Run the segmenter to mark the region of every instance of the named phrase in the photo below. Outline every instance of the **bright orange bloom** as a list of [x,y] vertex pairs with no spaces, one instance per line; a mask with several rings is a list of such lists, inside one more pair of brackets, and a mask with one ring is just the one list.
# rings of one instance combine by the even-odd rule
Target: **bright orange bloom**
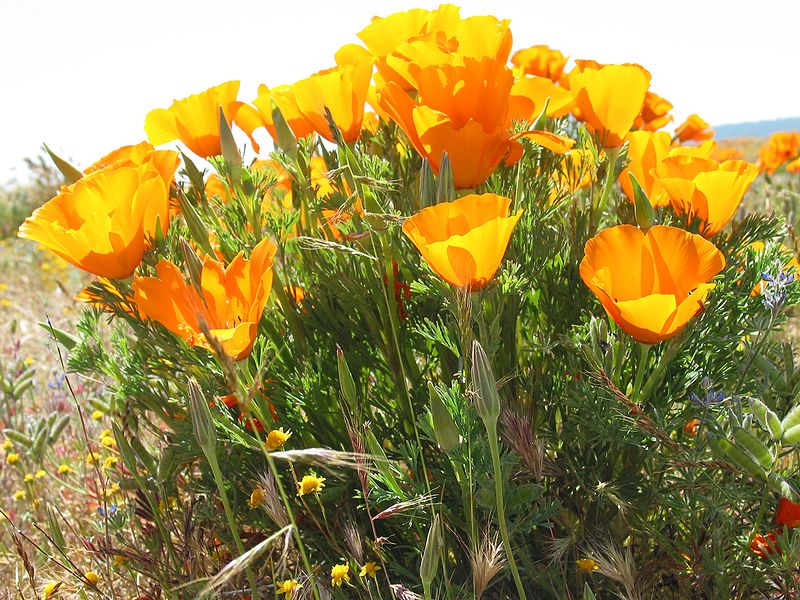
[[218,174],[212,172],[208,177],[205,183],[204,191],[207,198],[217,197],[226,203],[230,200],[228,189],[227,187]]
[[617,147],[622,145],[637,116],[641,113],[651,78],[650,73],[640,65],[632,64],[607,65],[598,69],[588,68],[570,75],[570,85],[582,118],[604,147]]
[[620,173],[619,182],[623,190],[630,200],[634,201],[633,187],[628,173],[633,173],[639,184],[647,195],[650,202],[653,206],[669,206],[669,199],[665,191],[658,181],[656,171],[669,152],[671,143],[670,135],[666,132],[651,132],[642,130],[631,132],[628,137],[629,143],[628,155],[630,164]]
[[558,50],[551,49],[546,45],[535,45],[528,48],[517,51],[511,58],[512,64],[520,70],[524,75],[534,75],[540,77],[547,78],[554,82],[558,82],[568,59]]
[[169,203],[168,192],[171,181],[165,182],[170,158],[172,173],[178,167],[177,153],[158,154],[158,163],[154,152],[148,161],[140,165],[133,165],[125,161],[116,161],[102,169],[94,171],[69,186],[63,187],[59,194],[35,211],[19,229],[19,236],[36,241],[75,266],[99,276],[122,280],[132,274],[156,233],[157,223],[162,233],[166,234],[169,222]]
[[788,529],[800,527],[800,503],[795,503],[784,497],[782,497],[779,502],[779,507],[776,514],[775,520],[778,525],[785,525]]
[[172,150],[156,150],[149,142],[141,142],[134,145],[123,146],[107,154],[83,170],[85,174],[89,174],[106,168],[110,166],[138,166],[151,162],[161,176],[166,188],[170,187],[179,162],[179,156]]
[[692,114],[681,124],[676,128],[675,135],[681,142],[692,141],[699,141],[711,139],[714,135],[714,130],[710,129],[710,125],[697,114]]
[[800,173],[800,156],[797,158],[790,162],[786,166],[786,171],[789,173]]
[[603,230],[587,242],[580,268],[581,278],[598,298],[609,315],[621,328],[638,342],[652,344],[671,338],[704,309],[704,301],[714,285],[707,282],[725,267],[725,258],[715,246],[702,237],[677,228],[655,225],[646,232],[632,225],[620,225]]
[[183,339],[192,347],[198,346],[209,350],[213,348],[201,330],[200,323],[204,322],[210,333],[221,345],[224,352],[237,361],[249,355],[256,337],[259,321],[271,290],[273,257],[276,249],[269,239],[263,239],[253,250],[249,261],[240,252],[227,267],[209,256],[205,257],[200,278],[200,290],[185,280],[177,266],[163,259],[156,266],[156,277],[136,277],[133,283],[134,298],[141,316],[159,323]]
[[549,100],[547,107],[547,116],[556,118],[564,116],[569,113],[574,104],[574,97],[569,91],[546,78],[530,76],[516,79],[510,91],[508,125],[511,126],[515,120],[526,121],[532,123],[539,115],[544,108],[545,102]]
[[723,162],[729,160],[745,160],[745,155],[739,148],[728,146],[717,146],[711,156],[711,158],[719,162]]
[[668,194],[672,205],[677,214],[686,214],[690,220],[697,218],[701,219],[703,223],[701,231],[705,237],[710,237],[721,231],[733,216],[745,193],[758,174],[757,165],[744,161],[728,161],[721,163],[708,159],[704,159],[691,156],[672,156],[662,162],[659,181]]
[[340,130],[345,142],[351,143],[359,138],[363,121],[365,104],[373,67],[372,57],[362,48],[353,45],[364,54],[355,53],[347,47],[341,50],[337,57],[341,63],[336,67],[319,72],[290,86],[287,95],[291,100],[299,113],[319,135],[331,142],[335,141],[326,118],[325,109],[329,110],[334,122]]
[[769,533],[765,536],[760,534],[755,535],[750,545],[750,549],[756,554],[762,558],[767,559],[773,556],[780,555],[782,554],[782,550],[779,545],[777,537],[775,533]]
[[759,148],[759,161],[760,169],[770,174],[774,173],[778,168],[788,161],[798,157],[792,165],[792,171],[789,171],[789,167],[787,164],[787,171],[794,172],[795,165],[800,159],[800,132],[778,132],[771,135],[767,142]]
[[700,423],[700,419],[694,418],[687,422],[684,426],[683,430],[686,435],[695,436],[699,429]]
[[[204,158],[221,155],[219,119],[219,112],[221,108],[230,127],[242,103],[236,100],[240,81],[230,81],[180,100],[174,100],[169,109],[159,108],[149,112],[145,120],[145,130],[150,141],[157,146],[178,139],[199,156]],[[251,138],[257,152],[259,147]]]
[[673,107],[671,103],[662,97],[648,90],[645,95],[645,100],[640,115],[635,119],[634,126],[637,130],[656,131],[666,126],[669,122],[673,120],[673,116],[669,114]]
[[470,194],[451,202],[444,202],[424,209],[407,219],[403,226],[403,232],[415,245],[431,268],[443,279],[455,287],[477,290],[488,284],[494,276],[502,260],[514,228],[522,213],[521,209],[514,215],[509,216],[511,199],[489,193],[481,195]]

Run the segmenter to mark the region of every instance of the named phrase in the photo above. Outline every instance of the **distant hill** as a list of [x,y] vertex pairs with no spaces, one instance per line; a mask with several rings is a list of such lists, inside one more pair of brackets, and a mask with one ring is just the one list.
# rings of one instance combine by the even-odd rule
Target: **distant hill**
[[759,138],[766,137],[778,131],[800,131],[800,117],[790,117],[777,119],[730,124],[719,125],[713,127],[716,133],[715,138],[721,140],[735,138]]

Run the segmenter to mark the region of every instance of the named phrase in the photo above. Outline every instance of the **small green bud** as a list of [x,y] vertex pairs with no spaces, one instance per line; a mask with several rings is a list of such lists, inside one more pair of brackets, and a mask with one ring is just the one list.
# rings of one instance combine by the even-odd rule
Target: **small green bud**
[[343,352],[341,348],[337,346],[337,362],[340,390],[344,399],[352,412],[360,423],[360,408],[358,402],[357,390],[355,382],[346,360]]
[[454,421],[448,410],[437,391],[431,382],[427,382],[430,401],[430,407],[433,424],[434,433],[438,444],[444,452],[448,452],[456,447],[460,444],[460,438],[458,430]]
[[420,575],[424,588],[429,591],[431,585],[437,574],[440,560],[440,552],[443,544],[442,540],[441,521],[440,515],[436,513],[431,524],[427,537],[422,557],[420,568]]
[[189,402],[190,414],[194,433],[199,445],[206,455],[215,453],[216,437],[216,432],[208,401],[202,391],[194,380],[190,379],[188,382]]
[[439,203],[452,201],[456,196],[452,167],[449,157],[445,150],[442,156],[439,172],[438,184],[436,202]]
[[496,424],[500,411],[500,404],[495,379],[487,355],[479,342],[474,339],[472,351],[472,377],[476,390],[476,408],[479,415],[487,426]]
[[634,196],[635,212],[637,223],[642,230],[646,231],[655,223],[655,211],[653,206],[633,173],[629,171],[629,177],[633,188]]

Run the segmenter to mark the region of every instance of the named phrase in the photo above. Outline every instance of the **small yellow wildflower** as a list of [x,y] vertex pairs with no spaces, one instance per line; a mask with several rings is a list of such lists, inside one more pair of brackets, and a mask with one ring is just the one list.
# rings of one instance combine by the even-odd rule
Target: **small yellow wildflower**
[[27,495],[25,490],[19,490],[14,493],[14,499],[17,500],[23,500],[25,499]]
[[60,464],[57,469],[58,474],[68,474],[74,472],[74,468],[73,470],[69,465],[65,464]]
[[339,565],[334,565],[331,570],[331,585],[336,586],[341,586],[344,581],[349,583],[350,579],[349,574],[349,564],[341,564]]
[[112,430],[107,428],[105,429],[103,429],[99,436],[99,438],[101,438],[112,435]]
[[291,598],[294,591],[302,587],[300,583],[295,579],[291,579],[278,583],[277,590],[276,590],[278,594],[285,594],[287,600]]
[[113,562],[114,566],[119,567],[125,564],[128,560],[128,558],[124,556],[120,555],[114,555]]
[[5,291],[7,288],[8,290],[8,284],[4,283],[0,283],[0,291]]
[[99,410],[94,410],[91,415],[91,419],[98,421],[102,420],[104,416],[103,412]]
[[105,470],[111,469],[111,468],[115,467],[118,462],[118,458],[115,456],[109,456],[104,459],[103,468]]
[[262,505],[265,501],[266,497],[264,490],[259,487],[254,488],[248,501],[248,504],[251,508],[255,508]]
[[36,473],[34,475],[35,478],[38,479],[44,478],[47,474],[45,470],[39,469],[41,470],[36,471]]
[[30,473],[24,475],[24,482],[29,483],[27,482],[32,482],[34,479],[34,475]]
[[7,464],[12,465],[16,464],[19,460],[19,454],[15,453],[9,453],[6,458],[6,460]]
[[6,438],[0,447],[3,451],[7,451],[12,448],[13,448],[13,442],[10,440]]
[[283,427],[272,430],[268,433],[265,445],[268,451],[274,451],[282,447],[291,436],[293,434],[289,431],[284,431]]
[[90,584],[96,586],[100,579],[99,575],[93,571],[89,571],[84,574],[84,584]]
[[100,440],[101,445],[105,446],[106,447],[112,447],[116,445],[116,442],[114,438],[110,436],[106,435],[107,436],[103,436]]
[[368,576],[376,579],[377,570],[378,571],[382,568],[375,563],[374,561],[369,561],[362,567],[359,573],[360,577],[364,577]]
[[576,565],[580,571],[587,573],[592,573],[599,568],[594,560],[590,558],[584,558],[576,561]]
[[48,600],[54,596],[62,585],[62,582],[58,581],[59,582],[50,582],[46,584],[42,587],[42,594],[41,596],[42,600]]
[[298,495],[301,496],[311,493],[318,493],[323,489],[324,485],[325,479],[312,474],[303,476],[301,481],[297,482],[298,490]]
[[92,464],[99,460],[99,458],[100,458],[98,454],[94,452],[89,452],[86,457],[86,461],[88,464]]
[[25,357],[23,362],[25,366],[29,366],[33,364],[35,362],[33,358],[31,357]]
[[0,305],[2,305],[4,307],[10,307],[12,304],[10,300],[6,298],[2,298],[4,299],[0,300]]

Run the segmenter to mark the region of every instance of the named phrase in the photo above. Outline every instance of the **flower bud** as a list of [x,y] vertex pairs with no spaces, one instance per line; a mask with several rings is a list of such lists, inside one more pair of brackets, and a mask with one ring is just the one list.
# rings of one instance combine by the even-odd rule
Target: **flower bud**
[[495,379],[487,355],[479,342],[474,339],[472,351],[472,378],[477,392],[475,405],[479,415],[487,426],[491,424],[496,424],[500,410],[500,404]]
[[188,382],[190,413],[194,433],[199,445],[205,454],[214,453],[216,442],[216,433],[213,420],[208,402],[204,395],[195,381],[191,378]]

